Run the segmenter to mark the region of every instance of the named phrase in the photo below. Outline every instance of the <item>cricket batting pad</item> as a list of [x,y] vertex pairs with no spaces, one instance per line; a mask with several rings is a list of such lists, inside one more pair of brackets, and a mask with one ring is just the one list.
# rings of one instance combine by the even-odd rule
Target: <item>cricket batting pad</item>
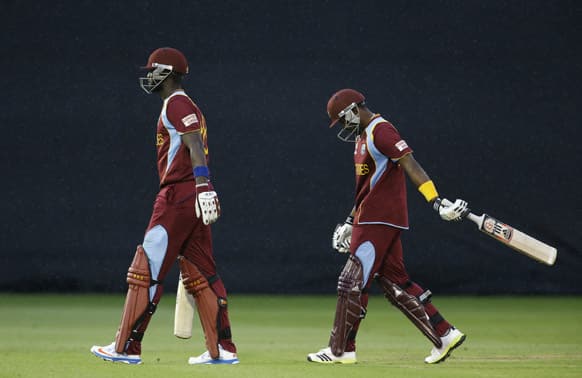
[[127,277],[127,282],[129,285],[120,326],[116,335],[116,353],[124,353],[130,338],[133,330],[136,329],[144,315],[149,304],[149,290],[151,279],[148,260],[142,245],[138,245],[134,258],[128,270]]
[[384,276],[377,276],[377,280],[381,287],[386,298],[396,307],[407,316],[418,329],[438,348],[442,347],[442,342],[431,323],[428,315],[419,299],[414,296],[409,294],[404,290]]
[[341,356],[345,350],[348,336],[354,325],[357,321],[363,317],[364,311],[360,301],[363,282],[363,272],[362,265],[358,258],[354,256],[350,256],[338,280],[338,295],[335,318],[329,344],[332,352],[336,356]]
[[182,281],[187,292],[193,295],[205,337],[207,349],[210,355],[214,359],[219,358],[218,338],[218,327],[219,299],[211,288],[208,281],[194,264],[182,256],[178,256],[178,260],[182,277]]

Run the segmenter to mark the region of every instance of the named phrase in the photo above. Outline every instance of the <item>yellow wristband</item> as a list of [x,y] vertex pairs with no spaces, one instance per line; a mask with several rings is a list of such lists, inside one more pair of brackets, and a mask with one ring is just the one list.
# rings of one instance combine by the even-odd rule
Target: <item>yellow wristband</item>
[[438,197],[438,193],[434,184],[432,180],[430,180],[425,182],[418,187],[418,189],[428,202],[430,202],[434,200],[434,199]]

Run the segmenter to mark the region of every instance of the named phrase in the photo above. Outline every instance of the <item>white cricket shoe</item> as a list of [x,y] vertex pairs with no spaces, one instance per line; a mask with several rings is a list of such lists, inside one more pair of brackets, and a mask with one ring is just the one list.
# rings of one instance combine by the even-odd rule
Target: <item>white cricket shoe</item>
[[210,355],[208,351],[205,352],[199,356],[195,357],[190,357],[188,361],[189,365],[206,364],[237,364],[240,362],[238,358],[236,353],[233,353],[223,349],[221,345],[219,345],[219,356],[217,359],[213,359]]
[[94,355],[107,361],[118,362],[129,364],[141,364],[142,362],[140,355],[128,355],[124,353],[120,354],[115,351],[115,342],[114,342],[106,346],[100,346],[94,345],[90,350]]
[[325,364],[332,364],[336,363],[345,364],[352,364],[357,362],[355,352],[345,352],[340,356],[336,356],[331,352],[331,348],[327,347],[315,353],[311,353],[307,355],[307,360],[311,362],[315,362]]
[[467,337],[464,334],[455,328],[451,327],[445,336],[441,337],[442,347],[440,348],[433,347],[430,355],[426,357],[424,361],[429,364],[434,364],[445,361],[454,349],[461,345]]

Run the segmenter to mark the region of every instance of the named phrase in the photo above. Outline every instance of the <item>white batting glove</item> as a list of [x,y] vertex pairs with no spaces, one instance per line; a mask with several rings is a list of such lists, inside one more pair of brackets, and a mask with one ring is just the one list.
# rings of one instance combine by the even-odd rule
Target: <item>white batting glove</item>
[[196,185],[196,201],[195,205],[196,217],[198,218],[202,217],[202,220],[205,225],[211,224],[217,221],[217,220],[220,215],[220,205],[216,191],[209,191],[209,185],[206,183]]
[[349,216],[343,224],[338,224],[335,229],[332,238],[332,248],[336,250],[341,253],[348,253],[350,250],[351,237],[352,233],[352,229],[353,217]]
[[468,207],[468,203],[464,200],[458,199],[453,203],[445,199],[437,198],[433,205],[434,209],[437,211],[442,219],[448,221],[459,221],[463,219],[471,211]]

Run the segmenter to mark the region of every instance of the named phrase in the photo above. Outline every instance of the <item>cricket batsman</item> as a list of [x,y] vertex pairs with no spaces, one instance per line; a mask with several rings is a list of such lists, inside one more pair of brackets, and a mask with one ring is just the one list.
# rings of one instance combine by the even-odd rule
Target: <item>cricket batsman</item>
[[409,229],[406,193],[405,173],[429,204],[447,221],[458,221],[467,215],[469,210],[465,201],[458,199],[451,205],[445,206],[440,198],[434,183],[413,156],[412,150],[393,125],[381,116],[369,110],[363,94],[353,89],[342,89],[332,95],[327,104],[327,112],[331,120],[330,128],[339,123],[343,126],[338,135],[341,140],[355,143],[354,155],[356,188],[355,193],[355,205],[344,223],[336,227],[332,239],[332,247],[342,253],[350,253],[347,262],[339,277],[337,289],[338,295],[335,317],[328,346],[315,353],[308,354],[307,361],[325,364],[342,363],[356,363],[356,337],[359,326],[366,313],[368,293],[372,280],[376,280],[389,302],[400,310],[422,333],[433,345],[431,352],[424,360],[428,365],[444,361],[454,349],[461,345],[467,336],[451,325],[431,302],[432,293],[411,280],[404,264],[400,232]]
[[142,243],[138,246],[127,274],[128,290],[120,324],[113,342],[106,346],[93,346],[90,351],[96,356],[108,361],[136,364],[141,364],[141,343],[150,320],[162,296],[164,280],[173,264],[178,260],[184,289],[194,298],[205,337],[207,351],[199,356],[189,358],[189,364],[238,364],[236,347],[232,340],[230,324],[227,308],[227,291],[217,271],[212,249],[211,224],[217,220],[220,214],[220,206],[217,194],[210,181],[206,122],[202,112],[182,88],[182,77],[188,73],[188,63],[183,53],[174,48],[164,47],[152,52],[144,68],[148,75],[139,79],[141,88],[149,94],[157,93],[163,101],[161,112],[157,122],[156,146],[160,189],[153,206],[153,212]]

